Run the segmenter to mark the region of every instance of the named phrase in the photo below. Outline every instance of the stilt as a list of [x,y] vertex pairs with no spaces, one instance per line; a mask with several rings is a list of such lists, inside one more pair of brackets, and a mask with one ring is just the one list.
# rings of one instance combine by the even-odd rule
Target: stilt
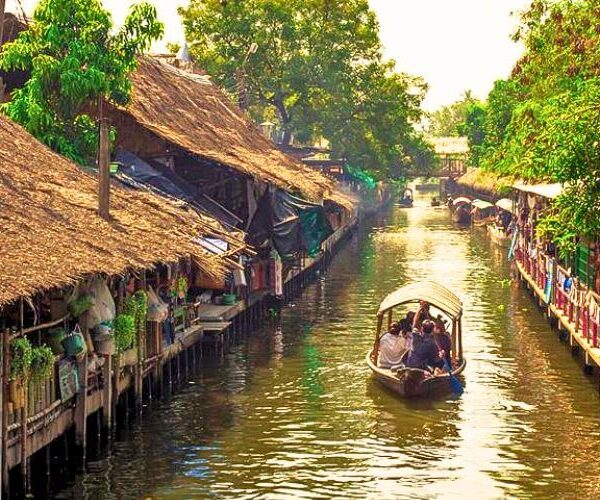
[[81,385],[80,391],[77,396],[75,412],[75,438],[76,444],[81,450],[82,463],[85,463],[86,458],[87,434],[87,397],[88,387],[87,383],[88,379],[87,375],[88,369],[88,356],[85,355],[82,362],[79,363],[79,378]]

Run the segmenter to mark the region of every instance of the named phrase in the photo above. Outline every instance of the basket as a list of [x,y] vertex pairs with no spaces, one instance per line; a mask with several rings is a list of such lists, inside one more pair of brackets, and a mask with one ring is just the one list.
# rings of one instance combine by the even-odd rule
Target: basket
[[85,353],[86,349],[86,343],[78,324],[75,329],[66,337],[62,340],[62,344],[65,350],[66,355],[74,357],[80,356],[81,354]]

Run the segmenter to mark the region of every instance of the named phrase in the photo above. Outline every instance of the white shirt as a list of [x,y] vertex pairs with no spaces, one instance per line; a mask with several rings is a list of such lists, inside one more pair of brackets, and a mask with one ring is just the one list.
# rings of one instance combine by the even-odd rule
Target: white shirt
[[380,340],[377,364],[378,368],[390,368],[399,364],[402,356],[406,350],[405,339],[400,335],[394,335],[388,332],[384,334]]

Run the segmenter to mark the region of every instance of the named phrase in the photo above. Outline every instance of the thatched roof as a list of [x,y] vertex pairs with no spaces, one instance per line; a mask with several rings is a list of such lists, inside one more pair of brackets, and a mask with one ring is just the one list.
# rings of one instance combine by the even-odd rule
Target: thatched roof
[[465,137],[432,137],[427,139],[434,148],[436,154],[440,156],[456,156],[467,155],[469,152],[469,148],[468,139]]
[[186,72],[160,60],[142,56],[137,71],[132,75],[133,89],[132,101],[125,111],[140,125],[165,140],[172,143],[193,154],[215,163],[230,167],[241,173],[264,181],[287,190],[300,192],[304,196],[313,201],[328,199],[349,207],[353,205],[353,200],[337,189],[334,181],[279,151],[271,141],[264,137],[259,128],[220,91],[207,77]]
[[0,305],[45,289],[66,285],[94,273],[120,274],[128,269],[149,268],[158,263],[174,261],[181,257],[192,255],[207,273],[217,275],[223,273],[223,261],[208,254],[192,241],[195,236],[211,234],[231,239],[230,235],[220,234],[220,227],[215,221],[179,207],[173,202],[149,193],[124,190],[115,181],[111,188],[111,221],[107,222],[97,215],[97,178],[45,147],[19,126],[0,115]]
[[513,184],[515,182],[515,178],[507,176],[503,176],[491,171],[486,170],[479,168],[469,168],[466,174],[457,179],[457,184],[462,187],[469,189],[475,192],[485,193],[494,198],[500,198],[510,192]]

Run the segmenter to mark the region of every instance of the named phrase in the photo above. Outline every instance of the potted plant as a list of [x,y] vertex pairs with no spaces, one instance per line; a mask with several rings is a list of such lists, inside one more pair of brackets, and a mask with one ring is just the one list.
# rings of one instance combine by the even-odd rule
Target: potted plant
[[33,351],[30,341],[25,337],[19,337],[11,340],[10,347],[11,355],[9,379],[9,388],[10,398],[15,409],[19,409],[23,407],[25,402],[25,384],[30,375],[33,357]]
[[136,324],[135,317],[130,314],[118,314],[113,321],[113,329],[114,339],[117,351],[121,353],[133,347],[136,339]]
[[55,363],[56,357],[51,347],[44,345],[32,349],[31,380],[38,383],[44,382],[52,377]]

